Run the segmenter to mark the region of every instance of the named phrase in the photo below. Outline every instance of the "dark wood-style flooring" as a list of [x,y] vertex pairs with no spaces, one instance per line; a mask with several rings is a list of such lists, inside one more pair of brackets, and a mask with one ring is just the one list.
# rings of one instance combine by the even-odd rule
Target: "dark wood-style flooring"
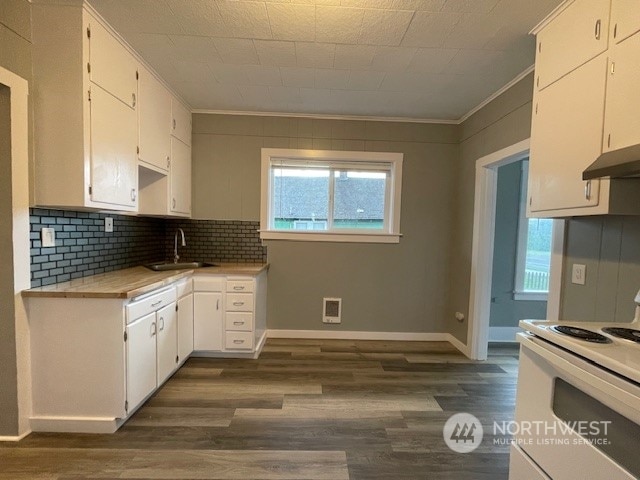
[[[453,479],[458,480],[506,479],[508,474],[508,447],[492,445],[490,430],[494,420],[511,420],[513,415],[517,369],[517,349],[511,347],[491,348],[488,362],[471,362],[446,343],[270,339],[258,360],[192,358],[117,432],[111,435],[34,433],[18,443],[0,443],[0,480],[140,479],[297,480]],[[454,412],[472,412],[485,426],[484,442],[473,453],[456,454],[443,443],[442,425]]]

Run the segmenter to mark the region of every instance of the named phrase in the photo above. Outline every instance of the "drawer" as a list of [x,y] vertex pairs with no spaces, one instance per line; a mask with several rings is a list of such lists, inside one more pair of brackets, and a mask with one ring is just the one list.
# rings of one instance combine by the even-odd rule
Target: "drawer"
[[226,315],[225,326],[226,331],[253,331],[253,312],[228,312]]
[[126,311],[127,325],[137,319],[154,312],[176,301],[176,288],[170,288],[138,299],[135,299],[126,306]]
[[252,312],[254,308],[253,294],[247,293],[227,293],[226,298],[226,310],[232,312]]
[[217,276],[195,275],[193,279],[193,287],[194,291],[207,292],[220,292],[224,291],[225,283],[225,278]]
[[225,339],[225,350],[253,350],[253,342],[254,336],[253,332],[226,332]]
[[182,281],[177,284],[176,285],[176,290],[177,298],[181,298],[193,292],[193,282],[191,278],[184,281]]
[[254,280],[227,280],[227,292],[246,293],[250,293],[254,292]]

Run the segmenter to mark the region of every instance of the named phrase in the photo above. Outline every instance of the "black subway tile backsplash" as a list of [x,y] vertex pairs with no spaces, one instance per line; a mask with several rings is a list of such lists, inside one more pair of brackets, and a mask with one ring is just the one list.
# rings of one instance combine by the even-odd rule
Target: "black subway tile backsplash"
[[[153,262],[173,259],[174,235],[178,228],[184,229],[187,247],[179,246],[179,255],[183,261],[193,260],[213,262],[257,263],[267,262],[266,247],[262,247],[258,231],[260,222],[175,219],[162,219],[90,212],[63,211],[37,208],[32,208],[30,212],[31,286],[36,287],[58,283],[78,278]],[[45,227],[54,228],[56,235],[56,247],[42,248],[40,231]],[[104,233],[104,217],[112,217],[114,221],[114,232]]]

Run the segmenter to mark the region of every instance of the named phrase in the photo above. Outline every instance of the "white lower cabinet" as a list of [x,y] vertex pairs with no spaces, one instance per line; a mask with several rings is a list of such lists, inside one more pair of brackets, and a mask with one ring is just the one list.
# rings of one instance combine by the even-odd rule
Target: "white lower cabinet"
[[160,310],[156,313],[157,321],[157,333],[156,337],[157,345],[157,364],[156,372],[157,378],[157,386],[160,386],[176,369],[178,365],[178,344],[177,315],[176,303],[174,303]]
[[127,326],[126,356],[127,360],[126,366],[127,400],[127,407],[134,407],[144,400],[157,387],[156,364],[156,354],[157,350],[156,341],[156,316],[155,312],[140,318]]
[[266,337],[266,271],[254,277],[246,277],[198,274],[194,275],[194,350],[200,354],[215,356],[216,353],[232,356],[258,355]]
[[[193,293],[191,292],[179,298],[177,304],[178,308],[177,313],[178,335],[178,354],[180,364],[190,356],[194,349],[194,306]],[[188,281],[191,285],[191,280]]]

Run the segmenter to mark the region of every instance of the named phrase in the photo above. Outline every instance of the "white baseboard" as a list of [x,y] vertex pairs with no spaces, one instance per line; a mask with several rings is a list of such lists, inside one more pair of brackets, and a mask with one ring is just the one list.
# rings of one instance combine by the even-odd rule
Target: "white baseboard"
[[516,334],[524,330],[519,327],[493,327],[489,326],[489,342],[516,342]]
[[463,343],[453,335],[452,334],[448,334],[449,336],[448,341],[458,350],[464,355],[470,358],[469,350],[468,346]]
[[33,431],[29,430],[17,436],[0,436],[0,442],[17,442],[23,439],[27,436]]
[[37,432],[83,433],[114,433],[125,421],[121,419],[96,417],[51,417],[31,417],[30,420],[32,431]]
[[406,341],[449,341],[449,333],[422,333],[400,332],[380,332],[358,331],[331,331],[309,330],[292,330],[270,329],[267,332],[267,338],[314,339],[334,339],[357,340],[383,340]]

